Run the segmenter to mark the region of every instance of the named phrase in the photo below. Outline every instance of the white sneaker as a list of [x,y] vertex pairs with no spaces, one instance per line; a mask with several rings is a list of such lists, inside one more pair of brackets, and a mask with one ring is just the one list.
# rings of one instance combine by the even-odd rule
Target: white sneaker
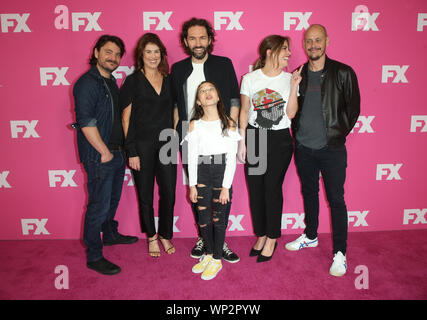
[[331,266],[329,272],[331,275],[339,277],[345,275],[347,269],[347,265],[346,256],[341,253],[343,252],[339,251],[334,255],[332,266],[331,264]]
[[305,234],[302,234],[300,237],[293,241],[286,244],[285,247],[288,250],[293,251],[297,251],[303,249],[301,248],[313,247],[317,247],[318,245],[318,239],[316,238],[313,240],[308,239]]
[[204,272],[209,263],[213,258],[211,255],[205,255],[204,253],[197,264],[193,266],[192,271],[194,273],[198,274]]
[[203,272],[201,276],[201,279],[206,280],[210,280],[214,278],[215,278],[218,273],[222,268],[222,264],[221,260],[219,260],[212,258],[209,263],[208,265]]

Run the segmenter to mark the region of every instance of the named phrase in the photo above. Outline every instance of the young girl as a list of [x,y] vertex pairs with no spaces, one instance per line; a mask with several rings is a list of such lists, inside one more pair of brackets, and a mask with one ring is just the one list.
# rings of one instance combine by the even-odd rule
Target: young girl
[[197,203],[197,211],[201,235],[205,243],[206,253],[192,269],[193,273],[202,273],[201,278],[205,280],[213,279],[222,268],[221,260],[227,223],[224,218],[226,205],[230,201],[229,192],[235,171],[238,142],[241,138],[236,131],[236,123],[226,115],[224,106],[217,89],[214,83],[206,81],[200,84],[197,89],[193,115],[191,121],[188,135],[184,138],[188,143],[188,165],[190,192],[190,199],[193,203]]

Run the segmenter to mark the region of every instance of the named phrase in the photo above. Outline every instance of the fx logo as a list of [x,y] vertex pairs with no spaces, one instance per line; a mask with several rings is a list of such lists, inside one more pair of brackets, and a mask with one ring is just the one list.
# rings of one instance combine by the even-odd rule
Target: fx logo
[[19,138],[18,134],[23,133],[22,139],[23,138],[40,138],[40,137],[36,131],[35,128],[38,124],[38,120],[30,120],[32,121],[24,120],[12,120],[10,121],[11,133],[11,137],[14,138]]
[[130,67],[130,68],[127,66],[120,66],[114,71],[113,71],[112,75],[117,79],[124,79],[134,71],[135,67],[133,66]]
[[[174,216],[173,223],[173,232],[182,232],[177,228],[176,224],[179,218],[179,216]],[[154,217],[155,227],[157,233],[158,230],[158,225],[159,217]]]
[[9,31],[9,27],[11,27],[15,26],[14,30],[13,31],[14,33],[23,32],[31,32],[31,31],[26,23],[30,15],[29,13],[25,13],[21,15],[19,14],[2,14],[0,15],[1,25],[1,29],[2,33],[8,33]]
[[[157,24],[157,25],[155,29],[156,30],[173,30],[172,26],[169,24],[169,20],[173,12],[169,11],[164,13],[160,12],[143,12],[143,30],[151,30],[151,25],[153,25]],[[158,23],[157,23],[157,19],[158,19]]]
[[411,125],[410,132],[417,132],[417,128],[421,128],[422,129],[418,131],[421,132],[427,132],[427,115],[415,115],[411,117]]
[[[71,12],[72,26],[72,31],[80,31],[80,26],[86,26],[83,31],[102,31],[102,29],[97,22],[102,12],[95,12],[92,14],[89,12]],[[59,30],[64,29],[69,29],[69,11],[67,6],[63,5],[58,5],[55,9],[55,13],[60,15],[55,18],[55,28]]]
[[427,24],[427,13],[418,13],[417,27],[417,31],[418,31],[422,32],[424,28]]
[[374,133],[374,131],[371,125],[372,121],[374,120],[375,116],[359,116],[357,121],[354,127],[351,131],[351,133],[353,133],[355,128],[359,128],[358,133]]
[[40,219],[21,219],[22,231],[23,235],[30,235],[29,231],[34,229],[35,226],[36,228],[33,234],[36,235],[45,234],[43,235],[48,235],[50,234],[46,228],[45,226],[48,220],[47,218],[39,220]]
[[352,16],[351,31],[356,31],[360,30],[365,31],[379,31],[378,27],[375,22],[378,17],[380,13],[374,13],[370,14],[369,9],[365,6],[361,5],[356,7],[355,12],[352,13]]
[[130,187],[134,186],[134,183],[132,174],[130,169],[126,168],[125,170],[124,181],[128,181],[127,186],[131,186]]
[[290,26],[295,24],[298,22],[294,19],[299,19],[299,22],[295,29],[297,31],[304,29],[308,29],[309,25],[308,21],[310,17],[312,14],[312,12],[304,12],[306,13],[300,12],[284,12],[284,30],[291,30]]
[[214,29],[217,30],[221,30],[221,25],[226,24],[227,24],[227,20],[230,20],[225,30],[244,30],[239,21],[243,13],[242,11],[234,13],[233,12],[223,11],[217,11],[219,12],[214,12]]
[[65,77],[66,72],[68,71],[69,67],[63,67],[59,68],[55,67],[44,67],[40,68],[40,74],[41,86],[47,86],[48,84],[48,80],[54,80],[52,84],[52,86],[57,86],[62,85],[66,86],[70,85],[70,84]]
[[385,175],[387,176],[385,180],[402,180],[401,176],[399,175],[399,171],[403,164],[377,164],[376,180],[383,180],[383,176]]
[[60,186],[61,187],[77,187],[77,184],[74,182],[73,177],[76,172],[76,170],[68,170],[70,171],[62,170],[50,170],[48,171],[49,179],[49,186],[53,188],[56,187],[57,182],[62,182]]
[[288,213],[286,214],[282,214],[281,225],[281,229],[287,229],[287,226],[290,225],[293,227],[291,229],[305,228],[304,217],[305,217],[304,213],[299,214],[297,213]]
[[366,220],[366,216],[367,216],[369,212],[368,210],[366,211],[361,211],[363,212],[357,211],[349,211],[348,214],[348,225],[350,225],[350,222],[353,223],[353,227],[369,226]]
[[408,81],[405,75],[405,74],[409,67],[409,65],[397,66],[399,65],[383,65],[382,68],[382,83],[389,83],[389,78],[393,78],[392,83],[408,83]]
[[414,220],[411,224],[419,224],[419,223],[423,224],[427,224],[427,219],[426,221],[425,214],[427,213],[427,209],[405,209],[404,212],[403,220],[403,224],[406,225],[410,224],[410,220]]
[[10,171],[2,171],[4,172],[0,172],[0,188],[12,188],[10,184],[9,184],[7,180],[7,176],[9,175]]
[[241,222],[244,216],[245,215],[229,215],[229,222],[231,222],[232,223],[228,230],[229,231],[243,231],[246,230],[242,227]]

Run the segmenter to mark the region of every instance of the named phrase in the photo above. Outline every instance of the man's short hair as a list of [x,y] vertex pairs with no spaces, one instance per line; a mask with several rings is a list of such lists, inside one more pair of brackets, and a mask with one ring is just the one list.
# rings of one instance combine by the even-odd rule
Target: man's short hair
[[100,36],[95,45],[92,51],[92,55],[89,62],[90,65],[96,65],[97,63],[97,59],[95,56],[95,49],[99,50],[97,51],[99,52],[102,46],[103,47],[107,42],[111,42],[115,44],[119,47],[120,51],[120,55],[121,57],[124,55],[125,51],[125,47],[124,43],[119,37],[111,35],[104,35]]
[[209,54],[213,51],[213,47],[215,39],[215,32],[210,23],[205,19],[201,19],[193,17],[189,20],[183,23],[181,32],[180,37],[181,44],[183,48],[188,55],[192,54],[190,50],[186,45],[184,41],[188,36],[188,29],[194,26],[198,26],[205,27],[208,36],[211,41],[207,49],[207,51]]

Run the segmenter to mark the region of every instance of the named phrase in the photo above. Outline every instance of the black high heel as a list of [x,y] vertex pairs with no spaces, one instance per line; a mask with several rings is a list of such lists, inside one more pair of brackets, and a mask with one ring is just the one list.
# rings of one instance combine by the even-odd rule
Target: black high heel
[[263,262],[267,262],[267,261],[271,260],[272,257],[276,249],[277,245],[277,241],[276,241],[272,255],[268,257],[266,256],[261,255],[263,254],[259,254],[257,259],[257,263]]
[[250,250],[249,256],[251,257],[258,256],[261,254],[262,250],[263,249],[257,250],[253,248]]

